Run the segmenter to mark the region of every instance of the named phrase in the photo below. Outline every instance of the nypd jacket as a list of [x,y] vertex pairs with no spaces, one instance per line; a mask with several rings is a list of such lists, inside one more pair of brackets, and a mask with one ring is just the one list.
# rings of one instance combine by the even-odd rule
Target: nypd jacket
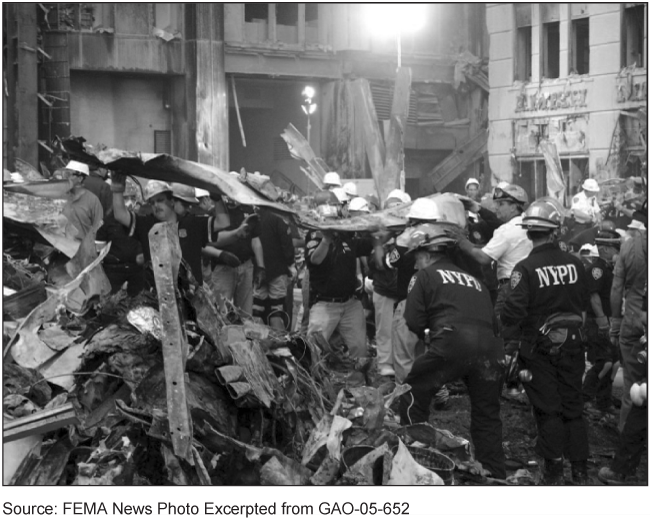
[[501,315],[502,323],[507,326],[514,326],[520,324],[524,334],[534,334],[549,315],[559,312],[580,314],[586,311],[588,292],[585,270],[580,260],[571,254],[564,252],[555,244],[544,244],[533,249],[528,257],[520,262],[514,267],[510,282],[512,291],[505,303]]
[[409,329],[421,338],[427,328],[433,331],[442,328],[460,329],[464,326],[483,326],[491,332],[493,331],[493,316],[491,298],[488,290],[478,279],[462,270],[446,258],[418,272],[412,278],[409,288],[404,317]]

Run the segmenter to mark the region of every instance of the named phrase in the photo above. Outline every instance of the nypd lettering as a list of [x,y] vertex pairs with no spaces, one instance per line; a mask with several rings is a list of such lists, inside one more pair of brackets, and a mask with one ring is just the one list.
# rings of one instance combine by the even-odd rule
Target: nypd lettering
[[437,272],[440,276],[442,280],[443,284],[454,284],[463,286],[472,287],[479,291],[483,291],[480,284],[473,276],[463,273],[451,270],[446,270],[438,269]]
[[566,265],[552,266],[546,266],[542,268],[536,268],[535,271],[537,274],[539,282],[539,288],[542,288],[552,286],[576,284],[578,277],[578,273],[575,265],[571,264]]

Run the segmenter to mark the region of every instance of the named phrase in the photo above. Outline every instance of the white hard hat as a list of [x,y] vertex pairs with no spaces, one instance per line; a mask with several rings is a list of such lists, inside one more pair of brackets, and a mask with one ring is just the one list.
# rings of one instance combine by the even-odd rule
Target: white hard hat
[[348,206],[348,211],[354,211],[365,212],[370,213],[370,209],[367,202],[364,198],[360,197],[354,197],[350,202]]
[[339,174],[335,172],[327,172],[324,177],[322,182],[326,185],[331,185],[339,187],[341,187],[341,183]]
[[403,191],[399,189],[393,189],[388,195],[386,201],[387,201],[391,199],[396,199],[403,203],[407,203],[411,201],[411,199],[409,195]]
[[585,180],[582,186],[583,189],[592,192],[599,192],[600,190],[598,183],[595,179],[589,179]]
[[341,204],[348,202],[350,199],[343,189],[339,187],[331,188],[331,192],[335,194],[336,197]]
[[195,188],[184,184],[178,183],[172,183],[171,186],[172,192],[172,196],[175,198],[191,204],[198,204],[199,202],[195,195]]
[[358,196],[358,192],[356,184],[352,182],[346,182],[342,187],[346,194],[353,198]]
[[166,192],[172,193],[172,189],[168,183],[162,181],[152,180],[147,183],[144,189],[144,198],[147,202],[151,198],[161,193]]
[[598,249],[596,245],[588,244],[583,244],[580,248],[579,253],[581,256],[592,257],[598,257],[599,255]]
[[358,195],[357,186],[352,182],[347,182],[342,187],[346,194],[350,196],[351,197],[357,197]]
[[441,219],[442,215],[438,206],[434,200],[427,198],[418,198],[413,203],[406,217],[409,219],[417,219],[431,221]]
[[637,220],[632,220],[632,222],[626,227],[629,229],[634,229],[642,231],[646,230],[646,229],[645,225],[641,222]]
[[469,178],[465,184],[465,188],[472,184],[476,184],[477,186],[481,186],[480,185],[479,181],[475,178]]
[[72,160],[66,165],[66,169],[75,171],[87,176],[89,175],[89,169],[88,165],[85,164],[77,161]]
[[206,190],[198,188],[195,188],[195,194],[197,199],[199,199],[203,197],[208,197],[210,196],[210,192]]

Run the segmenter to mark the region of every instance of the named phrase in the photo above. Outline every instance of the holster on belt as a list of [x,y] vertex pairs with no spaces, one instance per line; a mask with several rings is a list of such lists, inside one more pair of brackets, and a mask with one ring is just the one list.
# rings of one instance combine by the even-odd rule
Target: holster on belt
[[559,312],[550,315],[539,329],[536,347],[540,352],[553,355],[558,354],[566,342],[569,334],[569,330],[579,330],[583,323],[582,316],[574,313]]

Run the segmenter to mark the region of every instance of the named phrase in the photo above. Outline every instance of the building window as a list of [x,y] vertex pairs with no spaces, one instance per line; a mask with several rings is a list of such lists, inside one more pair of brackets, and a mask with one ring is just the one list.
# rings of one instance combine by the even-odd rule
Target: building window
[[589,58],[590,54],[589,43],[589,18],[585,18],[572,21],[572,57],[571,72],[579,74],[589,74]]
[[543,77],[551,79],[558,78],[560,75],[560,22],[543,23]]
[[637,5],[625,9],[623,19],[623,28],[622,49],[623,53],[622,62],[622,66],[626,67],[634,64],[638,67],[645,67],[644,25],[645,17],[645,5]]
[[245,22],[254,22],[267,21],[269,16],[268,11],[268,4],[260,3],[245,3],[244,6],[244,14]]
[[516,36],[515,69],[514,74],[514,79],[521,81],[530,81],[532,73],[532,4],[515,4]]
[[171,131],[154,131],[154,153],[159,154],[171,154]]
[[276,3],[276,20],[278,25],[296,26],[298,22],[298,3]]
[[521,27],[517,29],[517,67],[515,79],[523,81],[530,81],[532,73],[532,27],[528,26],[529,27]]

